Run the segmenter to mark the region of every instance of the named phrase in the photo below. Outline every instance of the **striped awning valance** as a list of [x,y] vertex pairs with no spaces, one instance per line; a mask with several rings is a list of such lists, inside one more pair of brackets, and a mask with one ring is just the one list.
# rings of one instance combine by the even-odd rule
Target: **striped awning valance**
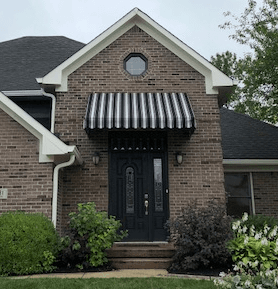
[[88,130],[97,129],[168,129],[194,129],[195,125],[194,114],[186,94],[182,93],[92,93],[89,98],[84,124],[84,128]]

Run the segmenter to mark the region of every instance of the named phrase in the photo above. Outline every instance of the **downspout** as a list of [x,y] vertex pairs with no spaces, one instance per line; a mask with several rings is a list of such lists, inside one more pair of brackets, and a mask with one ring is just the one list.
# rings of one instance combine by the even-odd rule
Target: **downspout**
[[51,118],[51,127],[50,131],[53,133],[54,133],[54,129],[55,117],[56,101],[56,97],[52,94],[50,93],[46,93],[43,88],[41,90],[43,95],[47,97],[50,97],[52,100]]
[[56,228],[57,218],[57,209],[58,191],[58,182],[59,170],[62,168],[70,166],[74,163],[76,157],[73,153],[70,157],[70,160],[64,163],[62,163],[58,165],[54,168],[53,177],[53,189],[52,208],[52,221],[54,225],[55,229]]

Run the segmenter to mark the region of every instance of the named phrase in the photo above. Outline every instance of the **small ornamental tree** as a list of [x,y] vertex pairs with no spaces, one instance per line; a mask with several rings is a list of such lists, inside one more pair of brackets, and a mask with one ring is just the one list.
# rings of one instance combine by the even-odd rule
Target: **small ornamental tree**
[[112,247],[112,246],[115,241],[119,241],[127,235],[127,231],[119,231],[121,225],[120,221],[116,220],[114,216],[108,216],[107,212],[97,212],[96,207],[94,202],[90,202],[85,204],[78,204],[78,213],[73,212],[69,214],[70,218],[71,236],[68,247],[63,250],[60,257],[62,263],[73,268],[76,267],[80,269],[85,269],[91,266],[96,267],[100,266],[108,262],[105,250]]
[[169,269],[170,272],[179,272],[203,268],[211,268],[228,267],[231,262],[231,256],[226,247],[226,242],[232,238],[232,233],[230,227],[232,219],[226,215],[226,205],[215,201],[211,201],[204,207],[197,207],[197,202],[192,202],[185,208],[180,216],[168,222],[167,226],[170,232],[170,239],[173,241],[176,248],[176,252],[173,258],[173,262]]

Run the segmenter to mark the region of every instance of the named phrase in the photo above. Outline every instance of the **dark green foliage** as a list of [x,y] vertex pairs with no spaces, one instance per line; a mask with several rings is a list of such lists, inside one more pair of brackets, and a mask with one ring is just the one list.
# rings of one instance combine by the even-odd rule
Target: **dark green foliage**
[[65,249],[61,251],[60,260],[60,266],[66,266],[72,268],[86,269],[91,266],[94,267],[102,266],[103,264],[108,262],[105,250],[112,247],[113,243],[120,240],[127,235],[127,232],[118,231],[121,226],[120,221],[115,220],[115,217],[111,216],[108,217],[107,212],[97,212],[93,201],[85,204],[78,204],[78,213],[73,212],[68,215],[71,217],[70,223],[71,231],[71,240],[66,240],[69,244]]
[[232,78],[233,79],[237,79],[237,80],[242,77],[241,76],[239,73],[239,68],[240,62],[235,53],[232,53],[228,51],[224,52],[226,53],[220,53],[222,54],[217,53],[216,56],[212,56],[211,59],[211,63],[219,69],[228,76]]
[[170,237],[176,248],[176,252],[173,258],[173,262],[169,269],[170,272],[181,272],[204,268],[211,268],[228,267],[231,262],[231,256],[226,248],[226,244],[228,240],[232,239],[233,235],[231,229],[231,217],[226,215],[226,205],[211,200],[205,207],[197,207],[197,202],[192,202],[183,210],[182,215],[168,222],[167,226],[171,233]]
[[219,54],[211,58],[212,64],[217,67],[229,76],[233,78],[237,78],[240,82],[232,95],[228,96],[228,105],[237,112],[247,114],[254,118],[275,124],[277,123],[278,119],[277,109],[278,105],[278,42],[278,5],[277,0],[264,0],[259,2],[252,0],[248,0],[248,5],[240,16],[232,15],[231,12],[226,13],[226,17],[232,17],[233,23],[230,20],[220,27],[234,30],[234,32],[230,37],[239,43],[250,47],[251,53],[246,54],[241,58],[237,58],[236,55],[230,52]]
[[13,212],[3,213],[0,217],[0,275],[20,275],[53,271],[52,270],[54,269],[52,265],[58,250],[59,238],[51,221],[44,214],[34,214],[17,211],[18,212]]

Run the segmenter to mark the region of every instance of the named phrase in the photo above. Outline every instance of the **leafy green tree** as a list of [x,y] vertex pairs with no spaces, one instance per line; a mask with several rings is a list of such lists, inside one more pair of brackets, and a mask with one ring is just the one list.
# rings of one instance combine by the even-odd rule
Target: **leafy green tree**
[[211,57],[211,61],[214,66],[215,66],[227,75],[233,79],[237,79],[237,81],[240,77],[239,73],[239,59],[238,59],[236,54],[229,51],[225,51],[227,52],[221,54],[217,53],[215,57],[213,56]]
[[224,14],[228,17],[232,17],[236,23],[226,22],[221,28],[233,29],[234,33],[230,37],[241,44],[249,46],[252,52],[239,60],[234,53],[229,52],[218,54],[210,59],[213,64],[231,77],[239,79],[240,83],[229,99],[229,103],[236,111],[249,114],[252,117],[272,123],[278,123],[278,26],[278,7],[277,0],[264,0],[260,8],[254,0],[248,0],[248,6],[242,15],[238,17],[228,12]]

